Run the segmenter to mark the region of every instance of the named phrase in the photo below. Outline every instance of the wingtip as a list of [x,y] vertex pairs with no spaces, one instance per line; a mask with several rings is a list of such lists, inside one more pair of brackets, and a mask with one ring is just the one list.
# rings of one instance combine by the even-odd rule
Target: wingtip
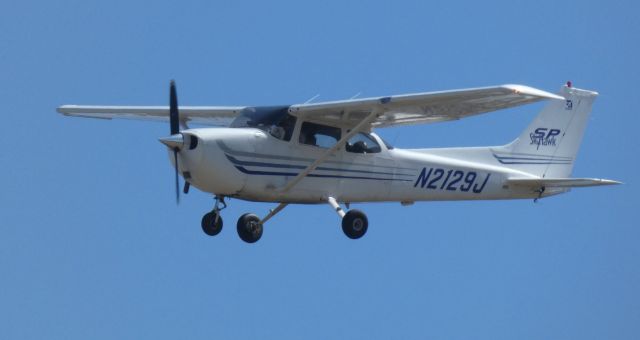
[[529,86],[513,84],[507,84],[502,86],[519,94],[534,96],[543,98],[561,100],[565,100],[565,98],[559,95],[531,87]]
[[619,185],[624,184],[623,182],[614,180],[606,179],[592,179],[595,181],[600,185]]
[[69,105],[61,105],[56,108],[56,112],[60,114],[66,115],[67,113],[65,109],[69,107]]

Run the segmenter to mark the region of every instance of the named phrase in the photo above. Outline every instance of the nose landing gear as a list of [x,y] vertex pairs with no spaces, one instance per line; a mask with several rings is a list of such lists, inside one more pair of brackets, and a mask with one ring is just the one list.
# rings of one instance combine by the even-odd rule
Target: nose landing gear
[[[203,230],[206,234],[210,236],[214,236],[220,233],[222,229],[223,225],[223,221],[220,215],[220,211],[226,208],[227,205],[224,201],[224,197],[220,197],[216,196],[215,201],[214,209],[210,212],[204,215],[201,222],[201,226]],[[219,206],[222,205],[222,207]]]
[[214,236],[220,233],[222,229],[223,225],[223,221],[219,214],[213,211],[211,211],[203,216],[201,223],[201,227],[206,234],[210,236]]

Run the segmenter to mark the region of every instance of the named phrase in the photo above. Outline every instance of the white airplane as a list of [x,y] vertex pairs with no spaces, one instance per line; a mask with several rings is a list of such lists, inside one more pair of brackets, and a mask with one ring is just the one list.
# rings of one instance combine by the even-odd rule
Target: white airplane
[[[223,222],[219,212],[226,207],[224,198],[229,197],[251,201],[280,203],[263,218],[249,213],[242,215],[237,222],[237,231],[243,242],[254,243],[261,238],[264,224],[289,204],[329,204],[341,218],[343,232],[351,239],[361,238],[369,227],[365,213],[355,209],[344,211],[340,204],[367,202],[399,202],[406,206],[417,201],[523,199],[536,199],[567,192],[572,188],[621,183],[613,180],[570,177],[596,92],[573,88],[569,81],[557,95],[522,85],[511,85],[317,103],[262,107],[178,107],[175,84],[172,80],[170,88],[170,106],[60,106],[56,111],[69,116],[110,119],[119,118],[170,121],[170,135],[159,140],[169,148],[171,162],[176,169],[176,196],[179,201],[178,173],[185,179],[184,193],[188,193],[191,185],[215,196],[214,208],[202,218],[201,227],[207,235],[215,236],[222,230]],[[526,129],[512,142],[503,146],[462,148],[408,149],[394,148],[371,131],[375,128],[447,121],[535,102],[549,100],[546,106]],[[188,128],[190,123],[225,127],[211,128]]]

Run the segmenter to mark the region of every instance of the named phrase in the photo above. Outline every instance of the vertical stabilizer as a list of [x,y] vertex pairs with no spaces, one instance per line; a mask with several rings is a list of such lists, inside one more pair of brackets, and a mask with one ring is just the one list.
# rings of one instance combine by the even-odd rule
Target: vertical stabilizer
[[569,84],[561,88],[560,94],[565,100],[551,100],[521,135],[513,142],[505,146],[493,150],[494,156],[499,162],[505,166],[536,175],[541,177],[554,178],[565,178],[570,177],[581,141],[586,127],[593,102],[598,94],[592,91],[571,88]]

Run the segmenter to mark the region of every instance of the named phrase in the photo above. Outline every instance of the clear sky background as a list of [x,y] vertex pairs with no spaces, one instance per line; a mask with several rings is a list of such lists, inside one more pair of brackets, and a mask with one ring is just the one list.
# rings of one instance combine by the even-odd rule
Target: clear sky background
[[[640,335],[640,226],[638,222],[639,112],[640,9],[637,1],[449,1],[436,4],[425,1],[152,1],[4,1],[0,15],[1,126],[0,141],[0,331],[1,339],[125,339],[300,338],[391,339],[638,339]],[[168,82],[176,78],[181,105],[258,105],[300,103],[319,93],[319,100],[347,99],[357,93],[372,96],[515,83],[524,84],[554,92],[568,79],[577,87],[600,91],[573,176],[610,178],[625,182],[623,186],[582,189],[540,201],[438,202],[402,207],[398,204],[359,204],[371,221],[367,235],[356,242],[343,236],[338,216],[327,206],[291,206],[267,224],[263,238],[252,246],[239,241],[234,223],[244,211],[263,215],[276,205],[232,200],[224,212],[225,228],[216,238],[205,237],[200,228],[200,216],[212,208],[212,197],[194,190],[175,206],[172,172],[165,147],[156,140],[169,132],[168,124],[130,121],[105,121],[63,117],[54,111],[60,104],[167,105]],[[377,131],[398,147],[495,145],[509,142],[523,130],[542,106],[533,105],[454,122]]]

